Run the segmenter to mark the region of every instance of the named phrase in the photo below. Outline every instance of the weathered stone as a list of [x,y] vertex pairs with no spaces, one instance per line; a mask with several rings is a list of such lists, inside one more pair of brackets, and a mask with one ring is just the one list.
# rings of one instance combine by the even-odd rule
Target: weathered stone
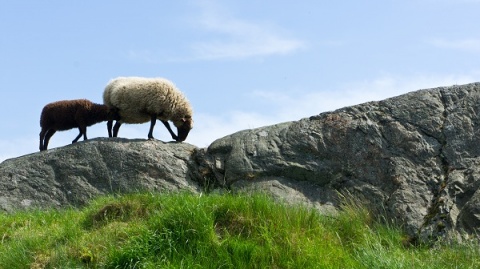
[[[478,234],[480,227],[480,195],[476,195],[479,183],[477,164],[480,160],[480,149],[477,145],[480,140],[480,83],[466,85],[423,90],[378,102],[371,102],[322,114],[298,121],[239,132],[216,141],[209,146],[206,154],[222,164],[222,170],[213,171],[220,183],[233,189],[244,188],[246,184],[251,188],[266,189],[264,182],[265,178],[278,177],[291,184],[302,183],[301,193],[307,190],[317,190],[317,196],[307,196],[301,201],[323,208],[314,197],[328,194],[324,205],[338,205],[338,193],[347,192],[364,197],[377,212],[384,212],[386,218],[399,221],[412,236],[424,240],[432,237],[457,235],[461,233]],[[272,185],[268,192],[275,193],[276,186]]]
[[185,190],[195,192],[201,191],[199,185],[191,180],[189,176],[191,157],[195,147],[186,143],[166,143],[159,141],[98,138],[17,158],[4,161],[0,166],[0,208],[7,212],[15,209],[31,207],[57,207],[69,205],[82,205],[95,196],[100,194],[133,192],[140,191],[164,191]]

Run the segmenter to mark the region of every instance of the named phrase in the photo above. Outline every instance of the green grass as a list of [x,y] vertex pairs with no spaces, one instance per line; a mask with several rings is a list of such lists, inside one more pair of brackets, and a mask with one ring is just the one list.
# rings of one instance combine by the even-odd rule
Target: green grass
[[0,214],[0,268],[313,268],[480,268],[480,249],[478,244],[447,244],[438,243],[433,246],[405,246],[405,237],[400,230],[392,225],[383,224],[375,220],[366,209],[353,203],[346,203],[337,216],[323,216],[312,210],[301,207],[288,206],[274,201],[266,196],[241,194],[231,195],[196,195],[184,193],[177,194],[138,194],[99,198],[81,210],[75,209],[19,212],[12,214]]

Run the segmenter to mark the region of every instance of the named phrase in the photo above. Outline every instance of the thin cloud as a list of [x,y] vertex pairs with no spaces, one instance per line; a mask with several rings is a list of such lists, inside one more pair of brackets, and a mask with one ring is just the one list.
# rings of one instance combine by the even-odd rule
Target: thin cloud
[[193,49],[197,58],[206,60],[225,59],[239,59],[260,56],[267,56],[276,54],[285,55],[303,46],[301,42],[294,40],[283,39],[275,36],[264,36],[260,35],[258,39],[253,37],[253,35],[239,42],[223,41],[199,42],[193,45]]
[[222,116],[203,113],[197,113],[195,117],[196,126],[189,136],[187,142],[200,147],[207,147],[215,140],[238,131],[298,120],[325,112],[334,110],[344,107],[372,101],[377,101],[422,89],[470,83],[480,80],[480,72],[471,72],[470,74],[460,75],[423,75],[409,76],[385,75],[369,80],[352,82],[339,86],[338,90],[330,91],[300,92],[294,89],[290,93],[271,91],[255,91],[251,93],[251,98],[264,101],[263,107],[264,111],[233,111],[222,113]]
[[435,39],[431,41],[431,45],[432,44],[437,47],[447,49],[451,49],[467,51],[472,52],[480,52],[480,39],[471,38],[469,39],[452,40],[440,39]]
[[281,55],[290,53],[306,47],[305,41],[290,37],[282,30],[268,23],[256,23],[243,20],[227,14],[229,12],[221,9],[223,8],[210,2],[204,2],[200,5],[203,11],[200,17],[196,23],[202,31],[213,33],[215,37],[211,40],[195,42],[192,46],[192,50],[197,58],[206,60],[225,59],[239,59],[258,56]]
[[[182,52],[165,53],[165,48],[159,45],[162,49],[154,48],[132,49],[126,51],[124,57],[133,61],[152,64],[170,62],[188,62],[202,60],[237,60],[255,57],[263,57],[275,55],[286,55],[308,47],[307,42],[291,36],[288,31],[277,26],[273,23],[264,21],[258,22],[248,21],[237,17],[231,14],[226,6],[220,4],[224,2],[206,1],[196,1],[194,3],[197,8],[196,15],[188,19],[188,23],[189,27],[193,27],[197,35],[202,36],[201,38],[189,40],[186,45],[181,45],[177,48]],[[328,46],[332,45],[331,41],[326,41]]]
[[[326,90],[311,92],[304,92],[298,95],[298,91],[294,91],[290,94],[267,91],[257,91],[252,94],[256,100],[264,100],[265,104],[269,106],[270,115],[275,116],[276,123],[296,120],[318,114],[324,112],[371,101],[377,101],[422,89],[471,83],[473,82],[480,81],[480,72],[476,71],[469,74],[459,75],[454,74],[450,75],[426,75],[406,76],[384,75],[380,77],[369,80],[352,82],[339,86],[337,90]],[[265,119],[268,115],[263,114]]]

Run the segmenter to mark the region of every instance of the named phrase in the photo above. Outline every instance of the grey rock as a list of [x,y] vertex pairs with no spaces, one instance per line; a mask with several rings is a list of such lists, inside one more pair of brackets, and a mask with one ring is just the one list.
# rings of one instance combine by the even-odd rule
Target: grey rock
[[102,194],[142,191],[188,191],[197,193],[208,190],[249,191],[262,191],[288,203],[309,205],[327,214],[335,214],[345,196],[361,201],[386,220],[398,222],[414,240],[479,238],[480,230],[480,146],[480,82],[465,85],[422,90],[377,102],[371,102],[344,108],[292,122],[287,122],[255,129],[241,131],[214,141],[208,148],[200,148],[184,143],[165,143],[160,141],[99,138],[8,160],[0,164],[0,209],[8,212],[24,208],[74,206],[83,205],[93,197]]
[[42,208],[47,207],[82,206],[93,197],[103,194],[111,194],[144,191],[181,191],[199,192],[201,189],[198,183],[191,180],[189,174],[192,154],[196,147],[185,143],[167,143],[151,140],[132,140],[117,138],[112,139],[98,138],[55,149],[7,160],[0,164],[0,209],[7,211],[31,207]]
[[[480,83],[465,85],[423,90],[377,102],[371,102],[341,109],[300,120],[251,130],[245,130],[217,140],[209,146],[206,152],[215,177],[218,183],[233,190],[252,189],[262,190],[285,197],[290,194],[279,194],[278,186],[293,186],[294,191],[285,191],[291,194],[297,192],[303,197],[290,199],[308,204],[320,209],[340,206],[341,195],[347,193],[360,197],[376,212],[381,212],[386,219],[399,222],[413,238],[421,240],[442,237],[455,238],[479,234],[480,224],[480,195],[477,191],[479,186],[480,126]],[[277,183],[268,185],[273,177]]]

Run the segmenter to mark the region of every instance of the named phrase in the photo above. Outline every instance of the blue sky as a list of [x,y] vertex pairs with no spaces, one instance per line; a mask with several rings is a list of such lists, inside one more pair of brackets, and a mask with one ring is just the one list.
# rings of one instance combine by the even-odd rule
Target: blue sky
[[[120,76],[164,77],[173,81],[186,95],[194,108],[195,125],[186,142],[205,148],[216,139],[240,130],[294,120],[347,106],[394,96],[419,89],[480,81],[480,1],[472,0],[292,1],[273,0],[211,1],[205,0],[193,1],[32,1],[19,0],[0,2],[0,90],[1,106],[0,161],[38,151],[39,118],[43,106],[53,101],[83,98],[102,104],[102,91],[110,79]],[[119,136],[130,138],[147,138],[149,124],[123,125]],[[72,142],[79,130],[56,132],[51,140],[49,148],[61,147]],[[107,137],[106,124],[102,123],[88,128],[88,138]],[[163,125],[157,125],[153,136],[166,142],[171,139]]]

